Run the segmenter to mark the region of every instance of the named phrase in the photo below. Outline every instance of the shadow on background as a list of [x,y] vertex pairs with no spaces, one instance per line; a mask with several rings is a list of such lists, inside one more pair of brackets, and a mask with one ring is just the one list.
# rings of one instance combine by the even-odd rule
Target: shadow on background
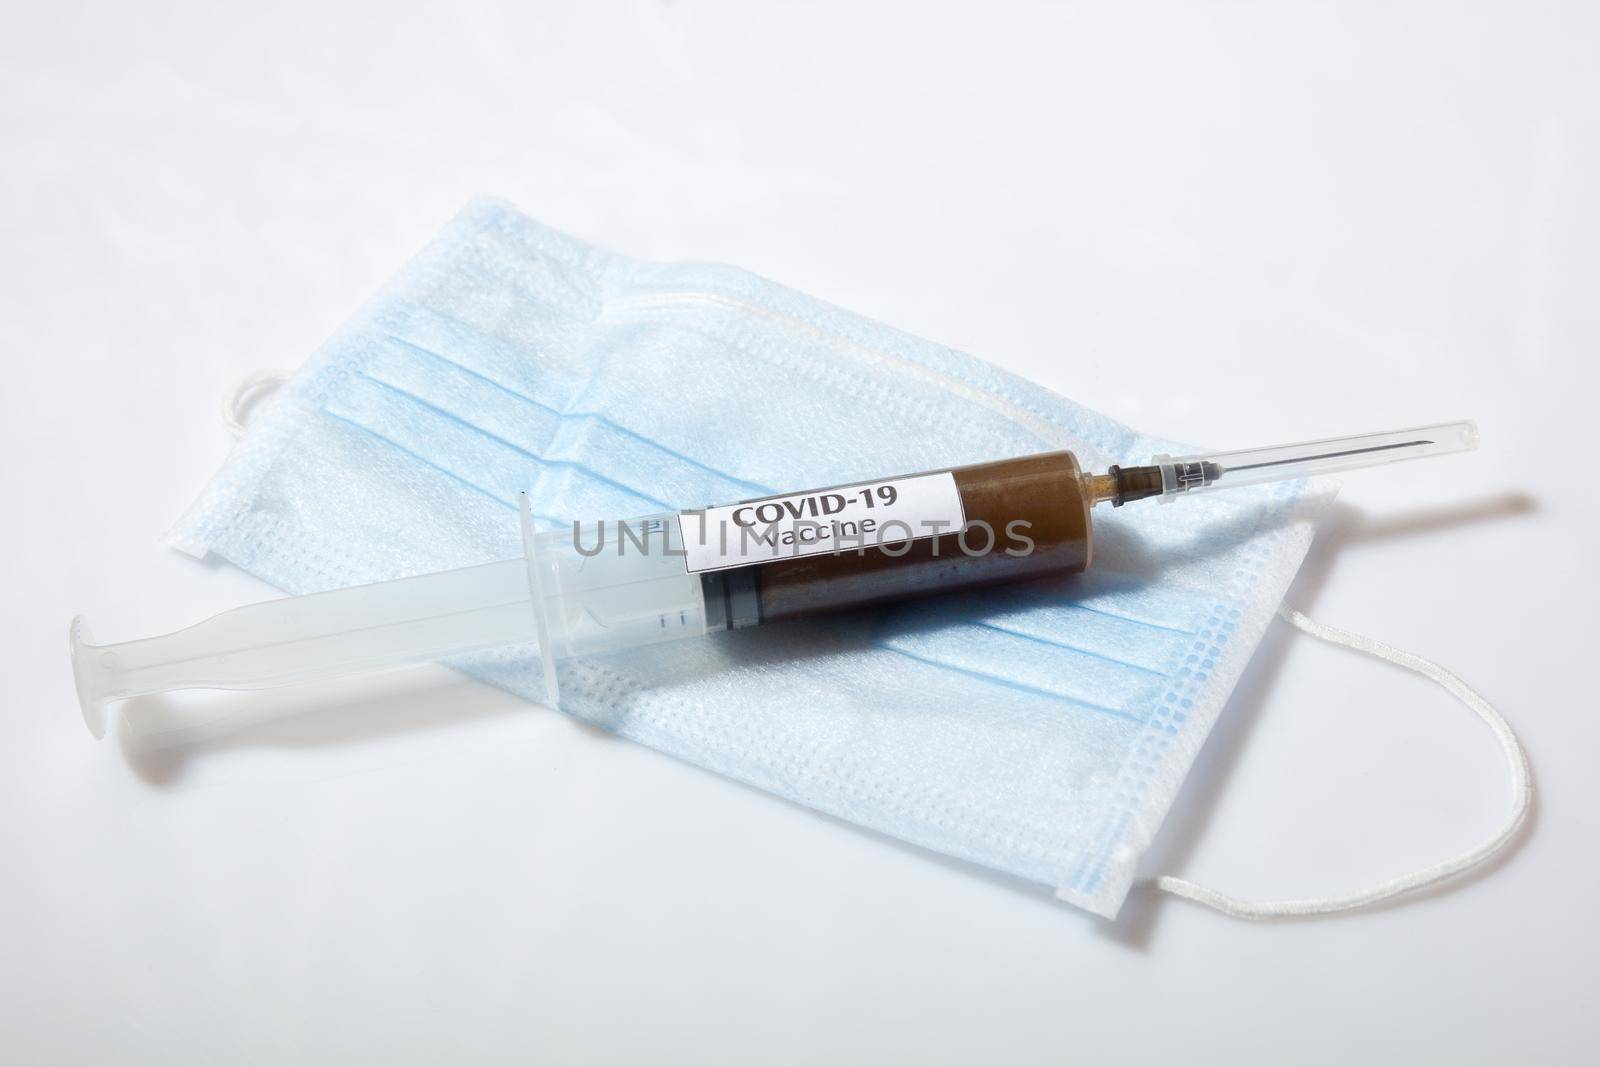
[[245,692],[202,690],[132,698],[116,709],[118,738],[127,763],[144,782],[160,788],[178,784],[188,763],[226,749],[295,749],[358,744],[422,730],[433,730],[517,712],[525,708],[504,693],[441,667],[429,665],[348,679]]

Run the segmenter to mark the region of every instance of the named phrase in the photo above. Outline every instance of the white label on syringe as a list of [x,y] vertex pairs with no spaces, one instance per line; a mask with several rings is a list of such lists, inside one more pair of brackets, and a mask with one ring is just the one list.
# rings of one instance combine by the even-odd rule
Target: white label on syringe
[[960,532],[965,524],[964,510],[953,474],[948,471],[765,498],[678,514],[678,519],[688,572],[710,571],[782,559],[885,547],[891,554],[906,548],[909,541]]

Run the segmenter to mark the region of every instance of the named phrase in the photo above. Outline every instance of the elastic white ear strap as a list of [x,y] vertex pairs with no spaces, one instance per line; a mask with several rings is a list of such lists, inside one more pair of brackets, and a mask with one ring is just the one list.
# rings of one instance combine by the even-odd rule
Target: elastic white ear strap
[[250,398],[259,391],[274,389],[290,378],[291,371],[269,369],[255,372],[240,380],[222,399],[221,416],[226,427],[237,437],[245,432],[244,414]]
[[1338,895],[1291,900],[1257,902],[1241,900],[1175,876],[1159,876],[1138,882],[1139,887],[1152,888],[1192,900],[1235,918],[1257,920],[1329,914],[1354,910],[1429,887],[1481,866],[1503,849],[1515,836],[1527,817],[1533,793],[1529,764],[1517,737],[1497,709],[1460,679],[1430,660],[1359,635],[1318,622],[1283,604],[1277,613],[1297,628],[1325,642],[1340,645],[1411,670],[1439,684],[1477,714],[1495,734],[1505,754],[1512,780],[1512,805],[1510,813],[1492,836],[1476,847],[1457,856],[1365,889]]

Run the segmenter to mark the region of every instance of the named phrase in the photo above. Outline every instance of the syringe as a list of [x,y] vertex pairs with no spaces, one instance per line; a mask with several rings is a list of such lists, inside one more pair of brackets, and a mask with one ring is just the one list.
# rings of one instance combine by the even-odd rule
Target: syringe
[[244,606],[167,635],[109,645],[92,645],[81,615],[71,623],[71,655],[80,703],[90,731],[103,737],[109,703],[130,697],[181,689],[262,689],[441,659],[504,646],[537,644],[550,705],[560,699],[554,662],[841,609],[1086,569],[1092,557],[1091,507],[1286,480],[1472,449],[1477,443],[1476,425],[1469,421],[1266,448],[1175,457],[1157,455],[1149,464],[1086,475],[1071,452],[1062,451],[819,489],[619,522],[575,523],[570,531],[535,533],[525,496],[521,508],[524,554],[514,559]]

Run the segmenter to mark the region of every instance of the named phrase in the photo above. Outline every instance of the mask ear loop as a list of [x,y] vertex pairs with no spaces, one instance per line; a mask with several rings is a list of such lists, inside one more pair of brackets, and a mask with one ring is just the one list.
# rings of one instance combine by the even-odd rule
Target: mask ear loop
[[1431,887],[1480,867],[1504,849],[1525,823],[1531,804],[1533,789],[1530,769],[1524,750],[1506,720],[1490,703],[1458,677],[1428,659],[1357,634],[1318,622],[1283,603],[1277,613],[1292,625],[1315,638],[1390,662],[1434,681],[1472,710],[1494,733],[1503,750],[1511,774],[1512,809],[1498,829],[1480,845],[1454,857],[1361,890],[1336,895],[1277,901],[1246,901],[1175,876],[1165,875],[1139,881],[1136,885],[1180,896],[1237,919],[1262,920],[1324,915],[1352,911]]
[[291,372],[284,370],[268,369],[255,372],[243,378],[223,396],[220,412],[224,424],[233,435],[242,436],[246,429],[245,418],[249,410],[260,398],[260,394],[274,391],[291,377]]

